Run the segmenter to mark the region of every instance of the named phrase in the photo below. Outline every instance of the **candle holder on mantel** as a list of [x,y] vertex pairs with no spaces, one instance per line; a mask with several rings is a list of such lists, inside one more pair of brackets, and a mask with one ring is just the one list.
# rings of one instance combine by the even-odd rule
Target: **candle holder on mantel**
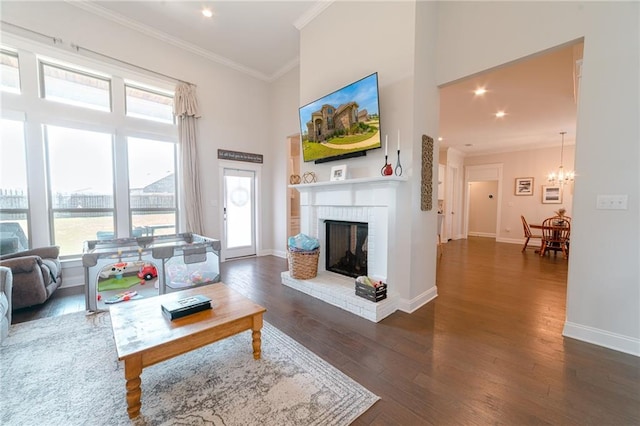
[[403,171],[403,169],[400,160],[400,151],[398,148],[397,153],[397,164],[395,168],[395,175],[397,176],[401,176]]
[[388,157],[389,156],[385,155],[385,164],[381,169],[381,175],[385,176],[389,176],[393,174],[393,168],[391,164],[389,163],[388,162]]

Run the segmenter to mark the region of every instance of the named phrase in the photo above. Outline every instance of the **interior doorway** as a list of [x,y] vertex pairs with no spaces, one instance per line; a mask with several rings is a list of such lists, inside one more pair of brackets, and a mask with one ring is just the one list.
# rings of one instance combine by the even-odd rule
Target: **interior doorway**
[[469,195],[468,236],[496,238],[497,234],[497,219],[498,205],[497,201],[498,187],[498,181],[480,181],[476,182],[469,182],[467,187]]
[[[470,235],[481,236],[491,236],[495,238],[501,222],[501,204],[503,164],[486,164],[488,165],[467,166],[465,170],[465,180],[466,194],[464,206],[465,211],[464,220],[465,238]],[[479,235],[477,231],[471,232],[470,223],[481,228],[489,231],[483,231]],[[471,205],[474,198],[477,210],[473,211]],[[473,191],[474,185],[478,191]],[[484,211],[484,209],[489,209],[489,211]]]
[[461,188],[462,183],[460,177],[459,168],[449,164],[446,168],[447,174],[444,206],[445,222],[445,229],[444,236],[446,241],[458,239],[463,237],[461,230],[462,224],[461,224],[462,200],[461,195],[463,192]]

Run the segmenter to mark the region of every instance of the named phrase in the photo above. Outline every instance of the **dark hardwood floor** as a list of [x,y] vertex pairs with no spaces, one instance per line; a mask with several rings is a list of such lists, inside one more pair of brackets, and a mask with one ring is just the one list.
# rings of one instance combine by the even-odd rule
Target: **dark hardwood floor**
[[[439,260],[437,275],[439,297],[410,315],[398,311],[377,325],[280,284],[280,272],[286,269],[286,260],[271,256],[230,261],[222,265],[222,280],[267,308],[266,320],[381,397],[379,401],[356,421],[354,425],[479,425],[494,424],[517,425],[542,424],[565,425],[640,425],[640,358],[561,336],[565,315],[567,263],[561,256],[538,257],[531,249],[522,254],[518,245],[496,243],[491,239],[471,238],[447,243]],[[62,289],[40,308],[30,308],[14,313],[14,323],[85,309],[82,290]]]

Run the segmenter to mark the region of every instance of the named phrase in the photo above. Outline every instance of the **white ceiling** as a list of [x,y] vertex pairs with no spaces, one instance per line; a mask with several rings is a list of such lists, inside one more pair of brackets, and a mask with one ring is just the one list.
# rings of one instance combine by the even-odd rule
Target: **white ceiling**
[[[269,82],[298,64],[299,31],[294,24],[303,23],[324,9],[329,3],[316,0],[275,1],[265,0],[167,1],[70,1],[69,3],[142,32],[229,66]],[[213,18],[205,18],[201,12],[205,6],[214,12]]]
[[[440,93],[440,128],[441,146],[455,148],[470,155],[556,146],[561,144],[561,131],[566,131],[565,145],[574,145],[577,114],[577,105],[574,95],[574,66],[576,58],[582,58],[582,43],[555,49],[505,65],[442,87]],[[481,96],[474,95],[474,89],[485,87],[488,92]],[[507,114],[502,119],[495,116],[497,111],[503,111]]]
[[[566,131],[565,145],[575,144],[576,104],[574,97],[574,65],[576,57],[581,57],[581,50],[570,45],[509,64],[441,87],[440,132],[442,147],[453,147],[469,155],[509,151],[560,145],[560,131]],[[69,3],[106,18],[266,81],[272,81],[297,65],[299,50],[299,28],[324,10],[332,1],[304,0],[275,1],[267,0],[243,1],[210,1],[73,1]],[[202,6],[210,7],[215,15],[210,19],[201,16]],[[482,97],[474,96],[473,89],[484,87],[489,91]],[[507,112],[504,118],[498,119],[494,115],[499,109]]]

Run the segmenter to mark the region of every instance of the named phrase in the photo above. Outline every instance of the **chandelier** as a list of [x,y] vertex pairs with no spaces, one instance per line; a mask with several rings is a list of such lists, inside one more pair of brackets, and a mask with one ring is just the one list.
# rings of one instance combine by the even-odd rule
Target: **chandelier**
[[560,184],[564,184],[570,182],[574,180],[575,173],[572,171],[565,171],[563,167],[563,162],[564,140],[564,135],[567,133],[563,131],[559,133],[562,135],[561,155],[560,160],[560,165],[557,172],[551,172],[548,176],[548,182],[553,185]]

